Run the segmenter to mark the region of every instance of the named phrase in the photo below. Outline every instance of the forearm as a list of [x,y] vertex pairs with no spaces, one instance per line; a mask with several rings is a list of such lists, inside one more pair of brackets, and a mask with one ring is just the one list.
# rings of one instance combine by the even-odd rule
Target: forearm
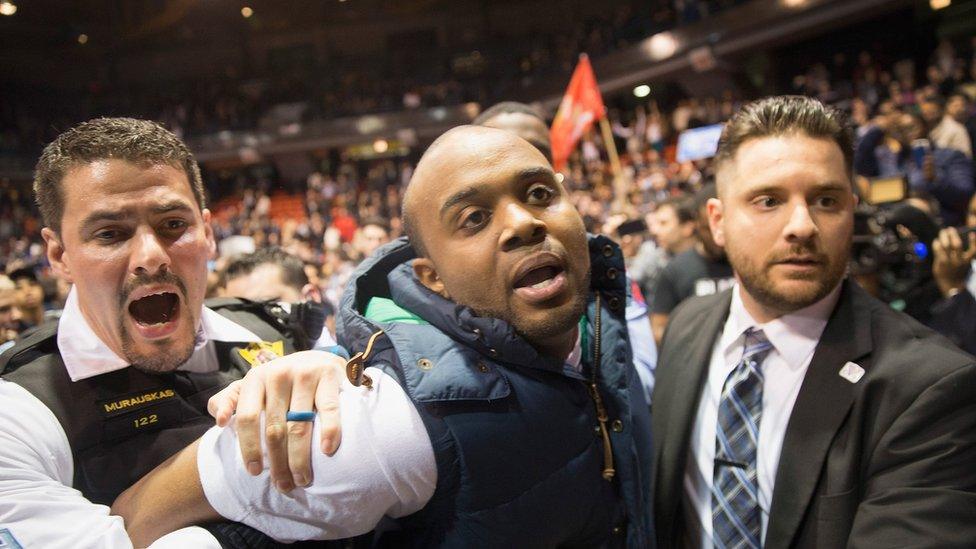
[[[340,394],[343,440],[339,450],[332,457],[310,448],[314,482],[283,495],[272,486],[268,469],[253,477],[243,462],[234,428],[212,428],[201,439],[148,474],[115,502],[115,511],[123,516],[135,544],[145,544],[174,529],[221,519],[246,525],[280,542],[290,543],[297,540],[349,538],[370,531],[384,516],[401,517],[419,510],[429,499],[436,484],[436,467],[432,448],[419,414],[399,385],[385,373],[370,367],[367,371],[373,380],[373,388],[345,386]],[[318,440],[320,427],[315,423],[311,440]]]
[[197,454],[199,443],[198,440],[159,466],[118,497],[112,507],[112,512],[124,518],[127,531],[135,546],[140,547],[146,546],[165,534],[186,526],[208,522],[220,518],[205,497],[197,469]]

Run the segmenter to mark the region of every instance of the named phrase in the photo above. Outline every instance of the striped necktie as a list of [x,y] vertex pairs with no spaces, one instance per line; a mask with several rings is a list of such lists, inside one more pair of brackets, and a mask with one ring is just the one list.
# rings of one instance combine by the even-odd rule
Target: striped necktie
[[757,464],[757,451],[762,404],[763,375],[761,365],[765,357],[773,347],[761,330],[748,329],[745,334],[745,347],[743,356],[725,381],[719,406],[716,433],[716,452],[713,471],[712,498],[713,544],[718,548],[761,548],[761,512],[758,499]]

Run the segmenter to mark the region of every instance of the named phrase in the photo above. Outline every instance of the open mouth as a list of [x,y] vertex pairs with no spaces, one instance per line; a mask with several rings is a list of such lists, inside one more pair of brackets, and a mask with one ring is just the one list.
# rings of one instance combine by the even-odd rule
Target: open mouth
[[176,293],[163,290],[134,300],[129,304],[127,309],[132,320],[136,331],[143,339],[158,339],[165,338],[173,334],[179,326],[180,308],[180,296]]
[[531,303],[541,303],[554,298],[561,294],[566,287],[567,281],[565,269],[557,256],[545,254],[524,263],[513,283],[513,289],[516,295]]
[[518,279],[514,285],[514,289],[524,288],[528,288],[536,290],[541,290],[555,283],[557,276],[563,272],[561,268],[554,266],[543,266],[530,271]]
[[178,313],[179,297],[174,293],[166,292],[151,295],[135,300],[129,305],[128,309],[132,317],[137,323],[150,326],[160,324],[164,324],[176,319]]

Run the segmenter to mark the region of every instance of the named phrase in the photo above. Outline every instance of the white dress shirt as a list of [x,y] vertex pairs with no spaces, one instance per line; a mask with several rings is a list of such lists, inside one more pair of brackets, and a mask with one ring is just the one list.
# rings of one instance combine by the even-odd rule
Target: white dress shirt
[[763,324],[756,322],[743,306],[740,286],[735,285],[728,318],[712,352],[710,361],[690,440],[689,454],[684,475],[685,499],[688,533],[691,540],[699,540],[703,549],[712,549],[712,509],[711,496],[718,410],[725,381],[742,357],[746,331],[751,328],[760,328],[773,346],[761,365],[764,376],[761,414],[757,452],[757,473],[763,539],[768,525],[769,512],[781,450],[787,427],[798,393],[820,337],[839,297],[840,285],[824,298],[812,305]]
[[[18,384],[0,379],[0,531],[4,530],[25,549],[37,547],[50,548],[132,548],[121,517],[111,515],[109,507],[92,503],[73,487],[73,459],[67,436],[53,413],[39,400]],[[105,346],[88,325],[79,308],[77,297],[73,289],[69,294],[59,326],[57,340],[69,376],[75,381],[128,367],[128,363]],[[261,340],[255,334],[211,310],[204,308],[197,334],[196,348],[191,358],[179,369],[197,372],[213,371],[219,366],[212,341],[256,342]],[[152,547],[206,547],[219,548],[217,541],[205,530],[194,527],[180,530],[158,540]]]

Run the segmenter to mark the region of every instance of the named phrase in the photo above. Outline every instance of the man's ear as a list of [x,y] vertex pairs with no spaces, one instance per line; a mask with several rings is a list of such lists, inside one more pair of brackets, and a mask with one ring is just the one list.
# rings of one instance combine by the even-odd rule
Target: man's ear
[[217,249],[214,232],[213,231],[211,213],[209,209],[202,209],[202,217],[204,225],[205,237],[206,238],[209,251],[208,260],[217,258]]
[[435,293],[447,299],[451,299],[432,262],[428,257],[417,258],[413,262],[413,269],[416,277],[423,285]]
[[712,236],[716,244],[724,248],[725,244],[725,239],[724,230],[722,222],[724,215],[724,205],[720,199],[712,198],[707,201],[706,205],[708,221]]
[[318,303],[322,303],[322,297],[320,289],[316,285],[309,283],[304,286],[301,291],[303,298],[307,301]]
[[46,250],[46,255],[50,265],[56,274],[70,283],[74,283],[67,260],[67,254],[59,236],[53,229],[46,227],[41,230],[41,235],[45,242]]

